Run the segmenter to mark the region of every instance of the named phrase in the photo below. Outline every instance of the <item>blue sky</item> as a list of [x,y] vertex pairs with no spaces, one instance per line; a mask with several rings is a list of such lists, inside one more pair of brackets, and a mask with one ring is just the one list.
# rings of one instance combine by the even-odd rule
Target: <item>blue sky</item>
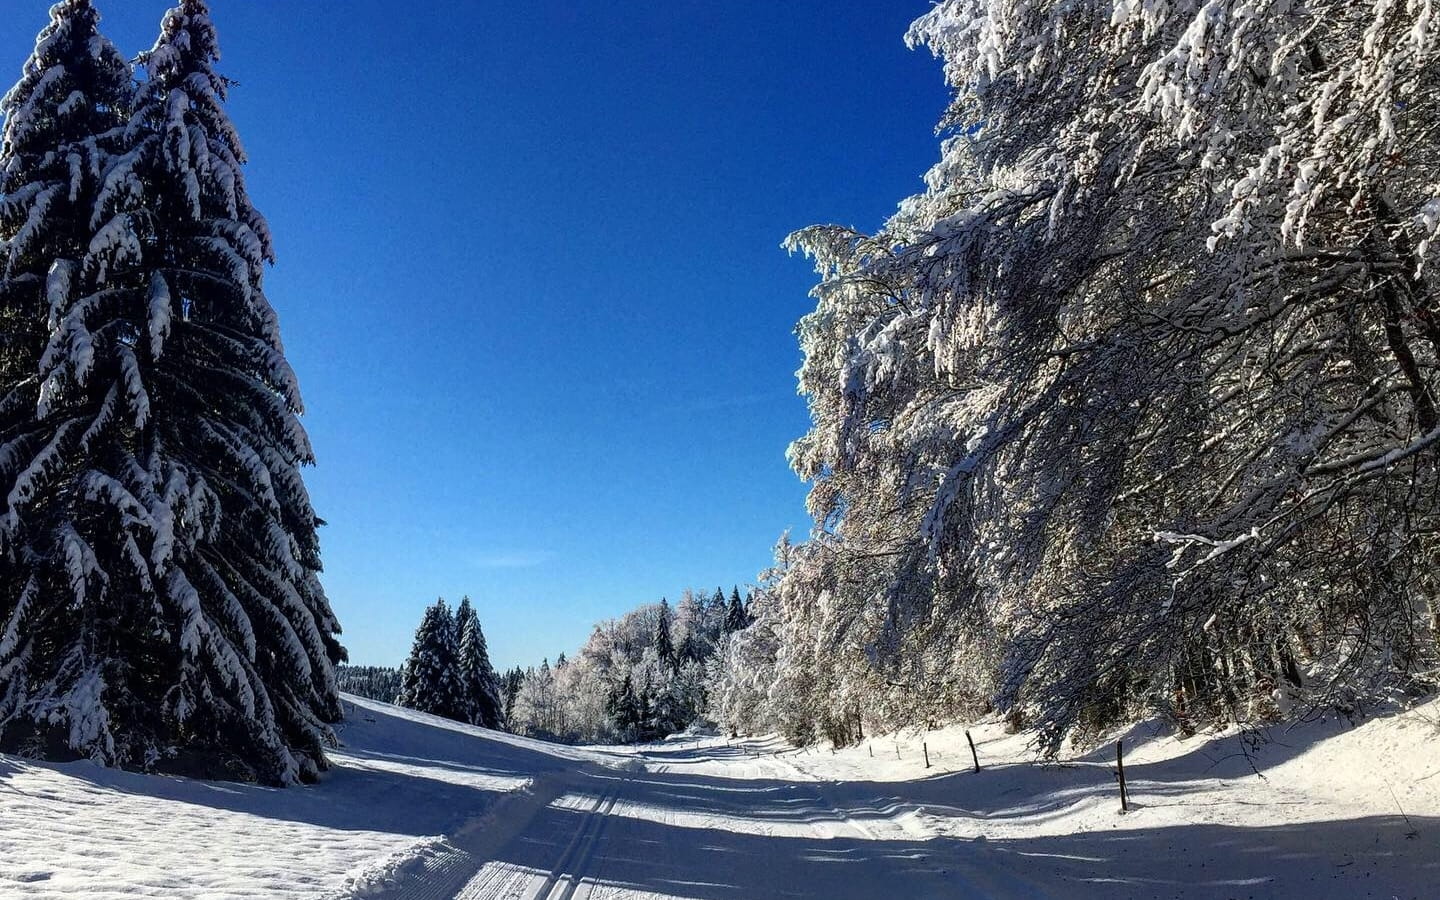
[[[793,380],[800,359],[793,332],[815,278],[808,262],[778,248],[787,232],[820,221],[876,228],[939,153],[933,130],[946,101],[938,62],[906,49],[901,36],[925,2],[597,2],[450,0],[412,4],[383,0],[211,0],[228,75],[239,82],[229,106],[250,155],[249,188],[275,234],[280,259],[266,282],[309,408],[305,421],[320,460],[306,480],[322,517],[326,585],[355,663],[399,663],[423,608],[438,596],[475,601],[499,667],[575,650],[595,622],[693,585],[710,588],[753,580],[782,530],[807,531],[803,486],[787,468],[783,451],[809,421]],[[166,2],[98,0],[106,32],[128,55],[150,46]],[[13,0],[0,20],[0,61],[14,76],[44,22],[48,0]]]

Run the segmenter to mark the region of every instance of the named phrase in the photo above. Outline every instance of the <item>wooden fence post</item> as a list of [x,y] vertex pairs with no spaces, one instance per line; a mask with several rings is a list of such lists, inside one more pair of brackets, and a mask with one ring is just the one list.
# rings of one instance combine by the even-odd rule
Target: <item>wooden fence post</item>
[[980,771],[980,765],[978,759],[978,755],[975,744],[968,729],[965,734],[971,750],[974,767],[974,772],[979,773]]
[[1116,749],[1117,768],[1116,775],[1119,784],[1121,803],[1121,812],[1128,812],[1128,795],[1123,762],[1123,740],[1117,740]]
[[928,745],[926,742],[922,742],[922,751],[924,755],[925,767],[927,769],[931,767],[928,751]]

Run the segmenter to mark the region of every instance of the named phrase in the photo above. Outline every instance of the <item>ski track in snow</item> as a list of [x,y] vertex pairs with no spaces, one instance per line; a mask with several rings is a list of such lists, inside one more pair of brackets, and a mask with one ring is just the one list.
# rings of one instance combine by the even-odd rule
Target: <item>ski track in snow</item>
[[985,770],[974,774],[962,729],[877,738],[846,750],[790,750],[774,739],[687,739],[634,748],[567,748],[491,732],[351,697],[335,769],[316,787],[282,790],[115,772],[84,764],[41,764],[0,756],[0,899],[171,897],[355,900],[567,900],[863,898],[1412,898],[1433,897],[1440,870],[1440,760],[1434,753],[1440,702],[1350,728],[1333,723],[1301,727],[1247,757],[1233,735],[1159,739],[1138,728],[1125,735],[1134,812],[1119,815],[1110,767],[1113,744],[1059,766],[1029,764],[1024,737],[1006,735],[997,723],[973,728]]

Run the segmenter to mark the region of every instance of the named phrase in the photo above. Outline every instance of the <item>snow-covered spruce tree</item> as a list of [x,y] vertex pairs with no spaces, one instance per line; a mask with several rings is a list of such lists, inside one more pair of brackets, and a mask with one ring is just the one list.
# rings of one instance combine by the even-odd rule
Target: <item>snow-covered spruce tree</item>
[[[4,145],[0,152],[0,239],[4,240],[3,279],[0,284],[0,385],[8,399],[4,408],[25,421],[32,419],[38,386],[38,366],[48,332],[45,280],[55,262],[78,260],[94,235],[89,221],[101,171],[118,144],[134,88],[128,63],[98,29],[99,15],[88,1],[55,4],[17,83],[0,103],[5,120]],[[21,395],[11,396],[16,387],[24,387]]]
[[748,627],[751,621],[746,605],[741,599],[737,585],[732,590],[726,610],[723,629],[726,634],[734,633]]
[[[133,84],[128,63],[98,31],[99,15],[90,3],[78,0],[55,5],[19,80],[0,103],[5,119],[4,142],[0,152],[0,239],[3,250],[3,279],[0,284],[0,438],[0,484],[9,489],[49,437],[47,426],[34,417],[40,389],[39,364],[46,340],[49,309],[47,279],[58,295],[92,239],[91,208],[98,193],[100,175],[118,145],[131,102]],[[22,537],[0,537],[0,623],[0,746],[46,752],[59,738],[34,727],[31,689],[47,675],[78,629],[97,627],[61,596],[69,580],[59,535],[51,531],[51,544],[37,554],[40,565],[22,559],[17,549],[28,543]],[[74,743],[85,744],[104,723],[80,721]],[[84,679],[77,672],[62,691],[74,690]],[[37,524],[35,535],[43,541],[47,528]]]
[[657,656],[662,663],[673,668],[676,662],[676,655],[672,635],[672,617],[668,601],[662,597],[656,620],[656,628],[653,643]]
[[[219,47],[204,3],[192,0],[167,13],[156,46],[141,57],[147,73],[111,156],[70,154],[76,197],[93,178],[89,239],[74,258],[56,258],[45,283],[49,331],[31,423],[6,433],[6,510],[0,526],[10,584],[18,587],[0,659],[6,670],[5,740],[128,766],[160,767],[282,784],[315,779],[341,711],[332,666],[344,658],[337,624],[319,582],[318,523],[298,472],[313,456],[297,417],[302,404],[260,281],[272,254],[267,226],[245,194],[240,144],[222,106],[227,82],[213,70]],[[101,117],[116,101],[92,97]],[[65,103],[85,103],[83,91]]]
[[459,655],[459,677],[466,704],[467,721],[488,728],[502,728],[504,723],[503,708],[499,680],[488,655],[488,646],[476,613],[468,598],[464,596],[457,610],[456,623],[459,633],[458,651]]
[[631,674],[627,672],[619,683],[611,685],[607,695],[606,710],[616,737],[623,742],[631,742],[637,740],[641,722],[641,716]]
[[469,704],[462,685],[457,629],[454,616],[443,599],[437,599],[436,603],[427,608],[417,629],[410,654],[403,668],[401,691],[396,701],[398,705],[460,721],[469,721]]

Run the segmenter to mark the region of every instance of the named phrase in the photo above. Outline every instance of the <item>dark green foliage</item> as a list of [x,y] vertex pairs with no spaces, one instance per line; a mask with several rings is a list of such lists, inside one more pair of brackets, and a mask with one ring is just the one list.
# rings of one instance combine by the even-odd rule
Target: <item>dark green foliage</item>
[[700,661],[702,657],[693,636],[687,631],[682,638],[676,653],[677,664],[682,665],[687,662]]
[[743,630],[751,624],[751,620],[741,599],[736,586],[732,591],[726,613],[724,629],[727,634]]
[[490,661],[487,644],[476,613],[466,596],[460,604],[456,617],[456,626],[459,632],[458,650],[459,654],[458,677],[467,715],[465,721],[488,728],[503,728],[504,712],[499,681]]
[[0,492],[7,500],[0,526],[0,713],[6,744],[57,747],[107,763],[282,783],[316,778],[341,711],[332,668],[344,658],[338,626],[321,586],[317,524],[298,471],[314,458],[298,417],[302,405],[262,283],[264,266],[273,260],[268,228],[245,194],[240,144],[222,106],[229,83],[212,69],[219,50],[206,5],[192,0],[167,13],[138,91],[130,84],[127,64],[96,31],[97,15],[86,0],[58,4],[19,85],[8,95],[0,223],[7,266],[0,296],[6,328],[0,408]]
[[459,650],[456,640],[456,628],[453,615],[444,600],[440,599],[426,610],[415,636],[410,655],[403,669],[402,688],[396,703],[402,706],[461,721],[468,721],[468,705],[461,689]]
[[622,741],[629,742],[640,740],[645,724],[645,715],[640,701],[635,692],[631,675],[627,673],[619,684],[611,686],[606,705],[606,711],[614,726],[616,733]]
[[676,662],[676,656],[671,634],[672,618],[668,601],[662,598],[657,617],[656,630],[654,638],[654,646],[659,658],[673,669]]

